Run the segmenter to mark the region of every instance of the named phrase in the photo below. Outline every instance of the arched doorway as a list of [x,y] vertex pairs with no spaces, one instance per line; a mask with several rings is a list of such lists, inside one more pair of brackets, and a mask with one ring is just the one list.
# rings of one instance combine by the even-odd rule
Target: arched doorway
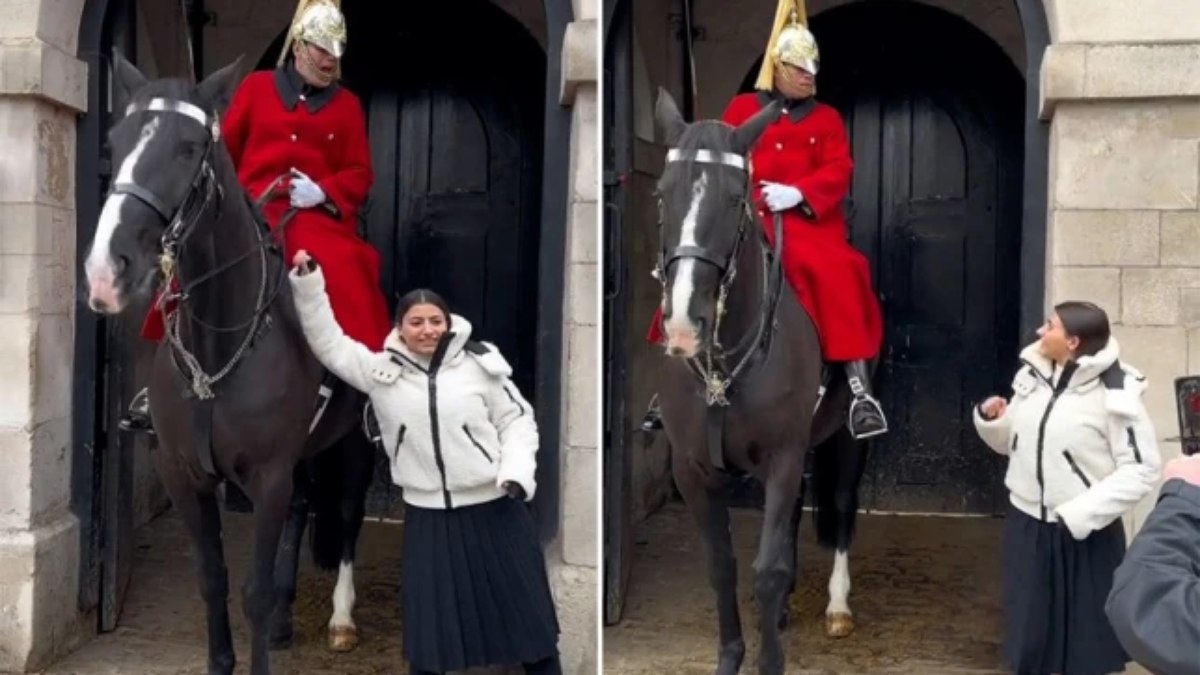
[[[390,303],[414,288],[429,288],[445,297],[451,308],[472,323],[474,338],[494,343],[513,366],[515,384],[528,396],[534,396],[536,372],[543,113],[546,55],[524,26],[490,2],[479,0],[452,9],[426,4],[345,1],[343,7],[354,32],[343,63],[343,82],[361,98],[366,113],[375,180],[367,206],[360,215],[360,231],[382,254],[381,286]],[[372,515],[397,515],[401,507],[382,453],[367,508]],[[285,36],[282,32],[257,66],[260,70],[274,68]],[[464,13],[479,20],[468,22],[457,20]]]
[[[864,506],[872,509],[924,512],[999,513],[1004,506],[1003,467],[979,441],[971,421],[972,406],[990,393],[1006,391],[1020,343],[1023,78],[998,46],[975,27],[952,14],[918,3],[855,3],[820,13],[811,24],[823,52],[818,97],[840,110],[851,134],[855,166],[850,206],[851,240],[869,258],[885,315],[885,345],[878,384],[893,430],[875,441],[862,494]],[[742,90],[751,89],[758,64],[748,74]]]

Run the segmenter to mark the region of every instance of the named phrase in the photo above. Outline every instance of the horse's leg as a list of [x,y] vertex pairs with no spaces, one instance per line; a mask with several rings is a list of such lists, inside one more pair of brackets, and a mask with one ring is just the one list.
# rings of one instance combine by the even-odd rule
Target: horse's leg
[[736,675],[744,659],[745,649],[737,600],[737,564],[732,545],[727,489],[708,489],[700,483],[686,457],[675,457],[672,462],[677,485],[706,542],[708,549],[708,568],[711,584],[716,596],[719,627],[719,646],[717,675]]
[[281,540],[275,569],[276,595],[272,613],[270,629],[270,648],[275,649],[285,649],[293,645],[294,635],[293,608],[296,595],[301,544],[307,523],[309,510],[308,489],[308,474],[305,466],[302,462],[295,468],[293,476],[293,491]]
[[838,473],[834,496],[834,509],[836,516],[836,533],[834,565],[829,582],[829,602],[826,612],[826,632],[831,637],[846,637],[853,633],[855,626],[853,614],[848,603],[848,595],[851,589],[848,554],[853,538],[858,506],[858,492],[866,458],[867,444],[853,440],[847,432],[840,432],[829,450],[836,453]]
[[357,542],[365,517],[365,501],[374,473],[374,446],[356,430],[341,440],[339,449],[344,464],[343,473],[344,483],[340,501],[340,513],[342,520],[342,552],[333,599],[333,613],[328,623],[330,649],[336,652],[349,652],[358,645],[358,633],[352,614],[356,597],[354,585],[354,565]]
[[764,516],[758,554],[754,562],[755,578],[755,591],[760,607],[759,619],[761,636],[759,670],[761,675],[781,675],[784,671],[784,657],[778,621],[789,583],[795,573],[796,528],[792,527],[803,471],[804,449],[808,445],[805,438],[799,447],[778,447],[771,453],[766,472]]
[[252,568],[243,587],[244,612],[250,626],[251,636],[251,675],[269,675],[269,622],[275,599],[275,567],[281,536],[291,501],[293,489],[293,465],[276,464],[262,467],[251,482],[249,491],[254,501],[254,543]]
[[228,605],[228,572],[224,561],[220,512],[215,492],[199,493],[183,467],[179,465],[175,448],[160,447],[156,453],[159,474],[172,503],[179,513],[190,535],[200,578],[200,594],[205,603],[208,640],[208,675],[229,675],[233,673],[236,660],[232,642]]
[[789,525],[790,531],[797,533],[796,540],[789,550],[791,558],[791,573],[787,592],[784,600],[779,619],[779,630],[784,631],[790,623],[790,609],[791,599],[795,592],[798,576],[798,567],[799,541],[798,532],[801,524],[808,478],[806,475],[801,482],[799,494],[794,507]]

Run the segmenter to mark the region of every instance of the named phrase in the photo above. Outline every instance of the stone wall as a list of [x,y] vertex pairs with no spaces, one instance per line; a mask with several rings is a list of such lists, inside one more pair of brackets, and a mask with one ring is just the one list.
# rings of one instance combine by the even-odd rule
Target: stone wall
[[[1146,401],[1160,439],[1179,435],[1173,399],[1173,379],[1200,369],[1200,89],[1200,4],[1149,0],[1138,5],[1136,22],[1130,20],[1128,5],[1110,0],[1058,0],[1048,12],[1056,43],[1048,50],[1042,72],[1042,117],[1051,121],[1051,139],[1047,300],[1053,302],[1071,298],[1089,298],[1104,307],[1115,323],[1123,358],[1147,374],[1150,386]],[[1153,496],[1144,501],[1127,524],[1135,530],[1153,504]],[[1160,445],[1165,458],[1178,456],[1178,444],[1165,442]]]
[[595,673],[599,659],[597,654],[598,508],[599,359],[598,248],[599,155],[597,69],[599,65],[597,1],[573,0],[574,20],[567,28],[563,41],[561,103],[572,110],[568,194],[566,266],[564,273],[563,428],[561,436],[560,526],[558,539],[548,552],[553,585],[563,629],[560,645],[565,673]]
[[75,57],[82,0],[49,3],[0,1],[0,155],[0,382],[0,519],[0,670],[19,671],[45,663],[76,645],[88,629],[76,608],[79,582],[80,524],[70,509],[71,461],[71,407],[75,250],[75,116],[86,108],[85,65]]

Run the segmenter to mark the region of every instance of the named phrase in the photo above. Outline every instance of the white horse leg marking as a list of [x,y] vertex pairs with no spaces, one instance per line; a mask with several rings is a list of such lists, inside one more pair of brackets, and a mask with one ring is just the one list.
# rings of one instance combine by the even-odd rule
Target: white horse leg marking
[[[113,310],[120,309],[115,286],[117,272],[114,268],[111,252],[111,243],[116,230],[120,224],[121,209],[126,200],[126,195],[110,195],[104,204],[98,221],[95,237],[85,263],[85,270],[89,285],[89,301],[100,301]],[[159,116],[155,116],[142,127],[138,141],[134,148],[121,164],[115,182],[134,182],[134,173],[145,150],[161,125]]]
[[[671,288],[671,313],[664,325],[668,338],[668,348],[679,348],[689,355],[693,354],[698,348],[698,327],[689,319],[688,310],[695,287],[695,260],[688,258],[679,261],[677,270]],[[682,223],[680,246],[697,246],[696,232],[698,228],[698,218],[699,208],[705,194],[707,185],[707,172],[702,171],[700,175],[693,183],[691,203]]]
[[333,601],[334,607],[333,614],[329,622],[329,627],[355,627],[352,617],[352,612],[356,597],[353,578],[353,562],[342,561],[339,570],[338,578],[333,595]]
[[826,611],[826,615],[843,614],[852,614],[847,601],[851,586],[851,581],[849,572],[847,551],[838,550],[835,555],[835,560],[829,583],[829,589],[830,601]]

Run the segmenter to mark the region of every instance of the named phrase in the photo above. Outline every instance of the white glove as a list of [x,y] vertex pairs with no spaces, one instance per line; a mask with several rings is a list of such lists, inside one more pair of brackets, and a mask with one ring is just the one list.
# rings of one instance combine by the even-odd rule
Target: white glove
[[761,187],[764,200],[768,208],[773,212],[783,211],[795,207],[804,200],[800,190],[791,186],[776,183],[764,182]]
[[326,196],[323,190],[305,174],[292,168],[292,177],[289,188],[291,206],[298,208],[310,208],[325,202]]

